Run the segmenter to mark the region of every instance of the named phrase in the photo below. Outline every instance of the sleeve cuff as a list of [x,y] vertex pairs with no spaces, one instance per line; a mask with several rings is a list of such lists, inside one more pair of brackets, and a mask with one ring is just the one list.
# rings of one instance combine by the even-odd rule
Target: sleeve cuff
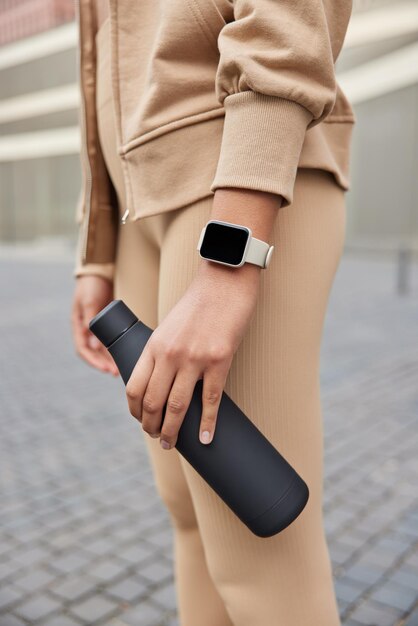
[[275,193],[283,197],[282,207],[291,204],[293,199],[293,190],[300,156],[307,128],[313,117],[306,108],[294,101],[253,91],[244,91],[227,96],[224,100],[225,117],[220,155],[215,176],[210,189],[214,192],[218,187],[238,187]]
[[76,278],[87,275],[93,275],[100,276],[112,282],[113,282],[114,278],[115,268],[115,263],[90,263],[82,265],[78,264],[74,269],[73,273],[73,277]]

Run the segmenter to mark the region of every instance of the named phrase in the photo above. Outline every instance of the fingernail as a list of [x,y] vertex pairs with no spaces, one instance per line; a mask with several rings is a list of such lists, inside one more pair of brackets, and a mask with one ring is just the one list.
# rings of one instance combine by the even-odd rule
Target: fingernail
[[210,432],[206,430],[201,433],[200,441],[204,444],[208,444],[210,441],[211,437]]
[[163,440],[160,440],[161,447],[166,450],[170,449],[171,446],[170,445],[167,441]]

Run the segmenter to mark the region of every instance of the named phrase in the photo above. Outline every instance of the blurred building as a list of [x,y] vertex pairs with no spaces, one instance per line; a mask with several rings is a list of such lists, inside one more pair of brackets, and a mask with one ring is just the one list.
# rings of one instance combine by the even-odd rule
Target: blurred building
[[390,248],[401,242],[418,250],[418,1],[354,0],[355,9],[346,38],[343,52],[337,63],[337,68],[340,84],[354,106],[357,122],[353,137],[353,147],[351,163],[352,177],[352,188],[347,197],[348,205],[348,244]]
[[0,48],[0,237],[6,241],[32,239],[41,236],[75,234],[74,209],[80,185],[79,161],[78,98],[76,71],[77,57],[76,53],[77,31],[74,21],[74,0],[0,0],[0,40],[7,43]]
[[0,0],[0,46],[56,27],[74,19],[75,6],[73,1],[65,0]]
[[[80,182],[78,153],[79,149],[77,67],[77,30],[74,21],[74,0],[0,0],[0,239],[11,241],[54,235],[75,235],[74,213]],[[409,0],[354,0],[354,11],[342,54],[336,65],[341,86],[354,105],[357,119],[353,138],[352,167],[352,188],[348,195],[347,244],[391,246],[405,239],[418,241],[418,2]]]

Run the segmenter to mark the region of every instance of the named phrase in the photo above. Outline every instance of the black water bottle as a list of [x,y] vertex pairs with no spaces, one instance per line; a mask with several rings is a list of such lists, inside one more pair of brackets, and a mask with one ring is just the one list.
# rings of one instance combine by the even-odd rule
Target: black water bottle
[[[202,444],[199,439],[200,422],[202,411],[202,378],[196,384],[190,404],[178,434],[176,448],[248,528],[258,537],[269,537],[285,529],[301,512],[308,501],[309,493],[307,485],[277,450],[224,391],[219,407],[214,437],[210,444]],[[126,385],[134,367],[153,331],[139,320],[122,300],[114,300],[91,320],[89,328],[110,352]]]

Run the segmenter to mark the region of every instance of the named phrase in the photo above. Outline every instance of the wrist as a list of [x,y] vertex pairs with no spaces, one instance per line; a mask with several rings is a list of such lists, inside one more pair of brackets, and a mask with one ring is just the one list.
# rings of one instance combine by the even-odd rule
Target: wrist
[[259,282],[262,269],[261,267],[251,263],[245,263],[239,267],[231,267],[205,259],[201,258],[199,263],[198,274],[199,278],[201,278],[218,283],[221,281],[231,283],[244,284],[242,283],[255,284]]
[[281,196],[256,190],[237,188],[219,188],[215,191],[210,219],[216,219],[244,225],[251,228],[253,236],[264,241],[269,241],[274,226],[274,222],[283,200]]

